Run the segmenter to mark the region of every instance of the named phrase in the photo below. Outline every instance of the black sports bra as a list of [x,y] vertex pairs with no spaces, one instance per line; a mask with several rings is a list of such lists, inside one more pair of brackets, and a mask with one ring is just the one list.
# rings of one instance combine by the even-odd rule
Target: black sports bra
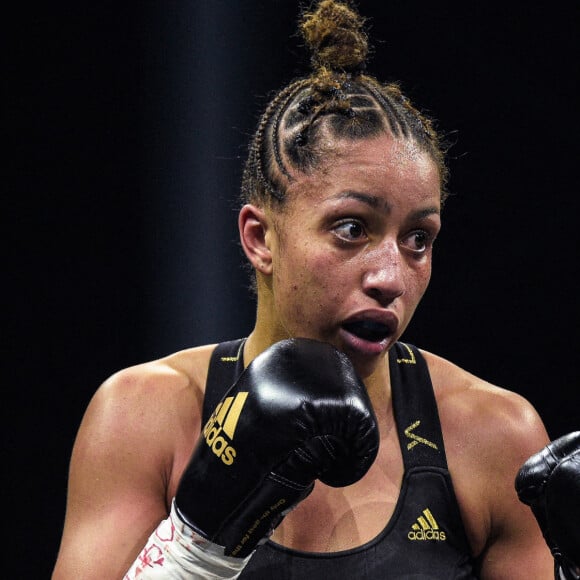
[[[437,407],[427,366],[418,348],[404,343],[396,343],[389,353],[394,414],[404,463],[405,473],[394,513],[380,534],[364,545],[345,551],[326,553],[304,552],[287,548],[270,541],[259,548],[240,576],[240,580],[303,580],[307,579],[336,580],[383,579],[428,580],[463,580],[475,578],[474,566],[447,464]],[[204,425],[222,397],[243,371],[243,339],[220,343],[213,352],[209,369],[204,402]]]

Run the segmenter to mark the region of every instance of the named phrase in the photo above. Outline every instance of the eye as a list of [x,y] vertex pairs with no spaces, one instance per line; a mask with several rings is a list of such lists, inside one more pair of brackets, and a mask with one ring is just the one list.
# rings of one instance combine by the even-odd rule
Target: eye
[[358,220],[352,219],[348,219],[339,223],[333,227],[333,233],[342,240],[351,241],[356,241],[362,239],[366,239],[366,232],[362,223]]
[[424,253],[431,248],[434,242],[434,236],[425,230],[415,230],[406,237],[404,241],[404,245],[414,252],[420,254]]

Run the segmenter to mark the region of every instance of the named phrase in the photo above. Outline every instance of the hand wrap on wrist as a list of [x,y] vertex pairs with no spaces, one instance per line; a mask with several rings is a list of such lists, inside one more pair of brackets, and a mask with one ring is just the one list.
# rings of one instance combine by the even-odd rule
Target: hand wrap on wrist
[[201,580],[232,580],[238,577],[253,554],[245,558],[229,557],[224,555],[224,548],[206,539],[194,531],[178,514],[174,502],[168,518],[162,521],[149,538],[145,546],[125,576],[123,580],[166,580],[170,578],[177,580],[189,580],[193,578]]

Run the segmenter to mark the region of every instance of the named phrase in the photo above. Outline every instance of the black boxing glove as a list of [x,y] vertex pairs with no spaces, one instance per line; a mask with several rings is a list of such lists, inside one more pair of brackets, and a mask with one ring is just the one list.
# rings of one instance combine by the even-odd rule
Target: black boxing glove
[[180,482],[175,500],[178,515],[201,536],[222,547],[226,556],[244,558],[269,537],[285,515],[311,492],[316,478],[333,487],[347,486],[359,480],[369,469],[377,455],[379,443],[378,426],[366,389],[346,356],[328,344],[309,339],[288,339],[275,344],[260,355],[246,368],[235,385],[227,392],[207,423]]
[[523,464],[516,477],[515,485],[520,501],[531,507],[555,560],[555,575],[556,579],[575,580],[580,579],[580,528],[578,524],[580,517],[580,431],[568,434],[553,441],[540,451],[532,456]]

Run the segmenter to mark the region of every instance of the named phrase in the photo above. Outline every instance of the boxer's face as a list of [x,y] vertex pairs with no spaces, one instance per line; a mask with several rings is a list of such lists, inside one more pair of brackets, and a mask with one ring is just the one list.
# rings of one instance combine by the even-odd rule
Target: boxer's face
[[273,323],[290,335],[314,338],[330,342],[348,354],[360,373],[366,377],[373,371],[381,357],[403,333],[426,289],[430,280],[433,242],[440,228],[440,178],[435,162],[411,142],[394,140],[388,135],[371,140],[343,144],[340,154],[326,167],[309,176],[300,175],[289,188],[286,208],[274,217],[276,228],[269,234],[272,256]]

